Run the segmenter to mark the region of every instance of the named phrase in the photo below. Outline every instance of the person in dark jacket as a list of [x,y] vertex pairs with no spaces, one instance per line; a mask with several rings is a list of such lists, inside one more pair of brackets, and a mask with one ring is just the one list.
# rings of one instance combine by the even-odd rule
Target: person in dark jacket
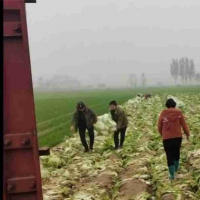
[[180,151],[182,140],[182,133],[181,128],[182,128],[188,140],[190,135],[189,130],[182,113],[180,109],[176,109],[176,102],[172,99],[168,99],[166,103],[166,105],[167,109],[161,112],[158,122],[158,130],[162,137],[163,141],[164,149],[166,153],[167,159],[167,161],[170,177],[169,177],[172,181],[175,177],[175,172],[177,172],[179,167]]
[[[78,129],[80,137],[83,147],[84,145],[85,151],[85,152],[89,152],[89,148],[91,150],[93,150],[94,138],[94,129],[93,125],[97,122],[97,117],[93,111],[84,104],[84,102],[79,102],[77,105],[76,110],[73,116],[73,118],[71,124],[71,131],[77,132]],[[90,145],[88,148],[88,146],[85,135],[86,129],[88,130],[90,141]]]
[[136,96],[138,97],[146,99],[144,100],[151,98],[153,96],[150,94],[146,94],[144,95],[140,93]]
[[145,94],[144,98],[147,99],[151,98],[153,96],[150,94]]
[[[115,149],[122,148],[125,139],[125,135],[128,124],[128,120],[126,115],[124,111],[118,106],[116,101],[111,101],[109,105],[110,107],[110,111],[112,118],[117,124],[116,131],[114,133],[114,137]],[[120,142],[119,139],[119,132],[120,134]]]

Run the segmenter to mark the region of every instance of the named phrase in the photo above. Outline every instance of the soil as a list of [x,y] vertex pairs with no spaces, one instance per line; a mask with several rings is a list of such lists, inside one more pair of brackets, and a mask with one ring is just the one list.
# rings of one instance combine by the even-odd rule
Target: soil
[[132,164],[129,165],[126,169],[126,170],[121,173],[120,172],[119,178],[123,180],[124,179],[129,178],[138,173],[138,170],[139,172],[141,167],[145,167],[147,163],[145,161],[141,163],[137,163],[137,159],[136,162]]
[[112,172],[108,171],[105,171],[101,173],[100,173],[98,177],[95,179],[94,178],[94,183],[95,181],[97,185],[98,184],[101,188],[105,187],[106,188],[111,188],[113,184],[113,179],[114,175],[110,173]]
[[120,160],[117,155],[113,154],[109,157],[110,160],[115,161]]
[[117,199],[118,200],[128,200],[136,195],[137,195],[141,193],[147,191],[145,192],[149,192],[150,190],[149,186],[145,183],[137,179],[132,179],[128,180],[124,183],[122,185],[120,189],[119,190],[119,195]]
[[162,196],[161,200],[175,200],[175,196],[172,194],[167,194],[163,196]]
[[132,177],[133,175],[137,173],[137,167],[139,166],[132,164],[134,165],[130,165],[126,170],[126,171],[121,173],[119,177],[121,178],[119,179],[123,179],[121,180]]

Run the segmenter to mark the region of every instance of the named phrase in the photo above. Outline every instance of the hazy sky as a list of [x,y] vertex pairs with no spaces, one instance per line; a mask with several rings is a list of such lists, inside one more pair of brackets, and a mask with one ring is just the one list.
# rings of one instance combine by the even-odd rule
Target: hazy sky
[[146,72],[149,84],[159,81],[166,81],[170,78],[169,71],[169,66],[172,58],[178,58],[185,56],[194,59],[196,70],[200,72],[200,0],[95,0],[37,0],[37,4],[27,4],[27,18],[33,78],[35,79],[41,76],[50,76],[54,74],[66,74],[74,77],[89,84],[95,82],[105,82],[113,85],[126,84],[127,80],[128,74],[135,73],[140,76],[142,72]]

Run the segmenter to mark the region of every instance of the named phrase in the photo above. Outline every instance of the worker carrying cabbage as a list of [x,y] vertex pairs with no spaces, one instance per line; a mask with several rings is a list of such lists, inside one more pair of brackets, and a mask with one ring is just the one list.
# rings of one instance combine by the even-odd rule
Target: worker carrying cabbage
[[167,161],[170,177],[169,177],[172,181],[175,177],[175,172],[177,172],[179,167],[180,152],[182,140],[182,134],[181,127],[186,135],[188,141],[190,135],[189,132],[188,127],[186,123],[183,115],[181,111],[182,110],[176,109],[176,102],[172,99],[168,99],[166,103],[166,105],[167,109],[161,112],[158,122],[158,130],[162,137],[163,141],[164,149],[166,153],[167,159]]
[[150,94],[146,94],[144,95],[140,93],[137,95],[137,97],[147,99],[151,98],[153,96]]
[[[112,118],[116,123],[117,124],[116,131],[114,133],[114,140],[115,148],[116,150],[123,147],[123,144],[125,139],[125,135],[128,124],[128,120],[126,115],[124,111],[118,106],[116,101],[111,101],[109,105],[110,107],[110,111]],[[120,134],[120,142],[119,139],[119,132]]]
[[[97,117],[93,111],[84,104],[84,102],[79,102],[77,105],[76,110],[73,116],[73,118],[71,124],[71,131],[76,132],[79,130],[79,133],[82,144],[84,146],[85,150],[85,152],[89,152],[89,150],[93,150],[94,138],[94,129],[93,125],[97,122]],[[88,146],[85,135],[86,129],[88,130],[90,141],[90,149]]]

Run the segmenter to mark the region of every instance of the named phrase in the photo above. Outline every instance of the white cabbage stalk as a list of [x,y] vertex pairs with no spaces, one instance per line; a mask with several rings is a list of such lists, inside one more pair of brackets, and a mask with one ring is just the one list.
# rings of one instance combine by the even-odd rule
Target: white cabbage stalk
[[49,178],[51,175],[50,171],[48,169],[42,168],[41,171],[41,177],[44,179]]
[[91,194],[85,191],[82,191],[78,193],[73,196],[72,200],[89,200],[94,199],[94,196]]
[[44,194],[43,196],[43,200],[50,200],[52,199],[48,196]]

